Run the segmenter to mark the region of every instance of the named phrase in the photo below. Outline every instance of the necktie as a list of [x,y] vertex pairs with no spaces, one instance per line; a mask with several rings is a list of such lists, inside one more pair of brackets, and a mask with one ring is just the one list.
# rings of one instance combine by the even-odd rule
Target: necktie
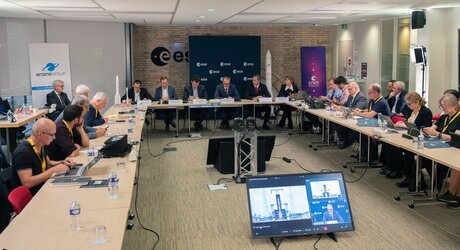
[[58,97],[60,101],[63,106],[66,106],[62,99],[62,94],[61,92],[58,96]]
[[259,94],[259,87],[256,87],[256,91],[255,92],[257,97]]
[[330,99],[332,100],[334,96],[335,92],[335,89],[334,89],[331,94]]
[[225,88],[227,97],[229,96],[229,92],[228,88]]

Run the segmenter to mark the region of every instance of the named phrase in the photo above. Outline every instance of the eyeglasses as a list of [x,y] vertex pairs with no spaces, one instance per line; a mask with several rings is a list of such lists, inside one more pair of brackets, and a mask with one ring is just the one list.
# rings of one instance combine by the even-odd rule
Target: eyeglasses
[[42,133],[52,137],[55,137],[56,133],[48,133],[43,131],[39,132]]
[[414,103],[408,102],[406,102],[406,105],[409,106],[413,104]]

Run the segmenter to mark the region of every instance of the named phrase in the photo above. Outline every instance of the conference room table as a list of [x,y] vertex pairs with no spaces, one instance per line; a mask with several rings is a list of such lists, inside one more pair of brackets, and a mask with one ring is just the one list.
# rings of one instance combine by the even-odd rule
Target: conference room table
[[[176,109],[176,137],[180,136],[179,135],[179,118],[178,111],[186,108],[193,109],[203,109],[201,108],[214,109],[215,111],[215,116],[218,108],[241,108],[241,114],[243,118],[244,112],[244,106],[252,105],[255,115],[255,107],[258,105],[276,105],[285,104],[288,102],[282,101],[276,101],[274,97],[271,102],[260,102],[255,100],[243,99],[239,101],[231,102],[224,102],[214,103],[209,100],[206,101],[206,103],[200,103],[186,102],[166,104],[155,102],[148,106],[149,109]],[[186,112],[188,113],[188,131],[190,136],[191,130],[191,121],[190,112]],[[214,121],[216,121],[216,117],[214,116]]]
[[[137,156],[132,159],[128,155],[124,157],[103,158],[92,167],[84,177],[90,177],[94,180],[107,179],[111,170],[117,170],[118,186],[118,199],[111,199],[107,188],[82,188],[78,186],[50,187],[52,179],[48,180],[23,210],[0,235],[0,247],[7,249],[121,249],[133,192],[137,163]],[[92,159],[87,156],[87,149],[102,146],[109,137],[118,134],[126,134],[130,126],[134,127],[134,132],[128,135],[130,141],[140,141],[146,111],[140,111],[135,115],[117,115],[118,113],[133,110],[133,106],[125,105],[118,105],[111,108],[103,115],[109,117],[108,135],[90,140],[90,147],[82,149],[75,159],[76,162],[86,164]],[[75,231],[70,229],[69,207],[73,199],[77,200],[81,207],[80,221],[83,229]],[[93,229],[99,225],[104,225],[106,229],[105,237],[107,242],[100,245],[93,243],[97,236]],[[125,171],[119,171],[116,166],[120,162],[125,162]],[[138,155],[140,144],[133,146],[133,154]],[[133,122],[127,122],[131,116]]]
[[[408,151],[412,153],[417,157],[416,172],[420,173],[421,169],[420,162],[420,158],[423,157],[433,161],[432,168],[434,171],[438,164],[442,164],[450,168],[460,171],[460,157],[451,157],[460,153],[460,149],[452,147],[446,148],[428,148],[424,147],[420,149],[414,146],[413,141],[402,137],[403,134],[407,134],[407,130],[391,130],[393,133],[384,133],[382,137],[379,133],[383,132],[380,128],[374,127],[357,126],[357,119],[348,118],[348,119],[342,116],[342,112],[332,112],[325,109],[308,109],[302,108],[297,104],[293,103],[289,103],[291,106],[299,108],[304,112],[307,112],[325,120],[329,123],[334,123],[353,130],[369,137],[377,137],[378,140]],[[431,180],[431,194],[429,199],[433,201],[435,192],[434,177]],[[419,186],[417,186],[416,192],[407,192],[407,194],[415,193],[419,193]],[[416,183],[419,183],[419,174],[416,174]],[[376,135],[375,130],[380,130],[378,135]]]
[[0,123],[0,128],[4,128],[6,131],[6,138],[5,138],[7,145],[7,154],[6,154],[9,161],[11,161],[11,156],[10,147],[11,149],[9,134],[9,129],[18,128],[28,123],[46,115],[48,113],[48,109],[33,109],[33,111],[32,112],[15,114],[16,122],[10,122],[7,120],[1,120]]

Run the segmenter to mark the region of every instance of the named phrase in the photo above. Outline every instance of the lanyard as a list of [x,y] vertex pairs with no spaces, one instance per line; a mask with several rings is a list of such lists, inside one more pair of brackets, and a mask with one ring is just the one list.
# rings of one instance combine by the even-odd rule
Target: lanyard
[[[416,118],[418,115],[420,111],[420,109],[418,110],[412,110],[410,117],[409,116],[408,120],[415,119],[416,119]],[[414,119],[413,117],[414,115]]]
[[373,105],[374,103],[374,105],[382,99],[382,97],[381,95],[372,105],[372,101],[370,104],[369,112],[370,111],[374,110],[373,109]]
[[73,140],[73,133],[72,129],[68,126],[67,122],[63,120],[63,122],[68,130],[71,136],[72,142]]
[[[45,172],[46,168],[46,157],[44,153],[43,148],[41,150],[41,154],[39,153],[38,150],[33,142],[31,138],[30,137],[27,141],[29,142],[33,149],[35,153],[39,159],[41,163],[41,168],[42,172]],[[39,155],[43,155],[41,156]]]
[[[457,111],[456,115],[452,117],[448,123],[447,122],[449,120],[449,116],[448,115],[444,121],[444,126],[442,130],[442,133],[444,133],[452,122],[460,115],[460,111]],[[447,125],[445,124],[447,123]]]
[[93,104],[92,103],[90,104],[94,107],[95,111],[95,118],[99,117],[98,116],[99,111],[97,107]]

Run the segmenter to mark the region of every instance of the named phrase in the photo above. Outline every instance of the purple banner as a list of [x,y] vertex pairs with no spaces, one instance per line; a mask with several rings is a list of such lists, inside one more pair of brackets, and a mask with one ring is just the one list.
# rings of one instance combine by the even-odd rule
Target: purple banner
[[327,95],[326,94],[326,48],[323,46],[318,46],[316,47],[301,47],[301,86],[302,90],[307,91],[310,95],[315,97]]

